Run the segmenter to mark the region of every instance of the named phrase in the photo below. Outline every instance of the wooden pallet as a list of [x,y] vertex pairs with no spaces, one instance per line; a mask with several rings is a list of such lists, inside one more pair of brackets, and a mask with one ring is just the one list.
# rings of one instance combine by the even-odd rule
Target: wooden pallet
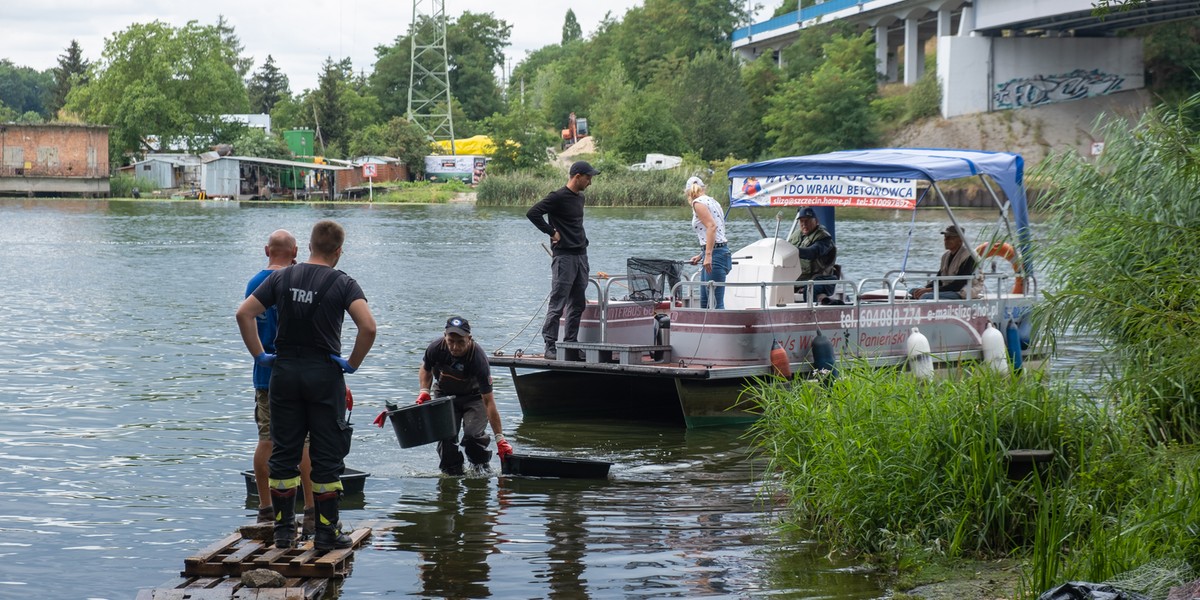
[[[180,579],[155,589],[141,590],[136,600],[314,600],[321,597],[330,583],[349,576],[354,552],[371,534],[371,527],[358,528],[349,534],[353,544],[350,548],[321,552],[313,548],[313,541],[305,541],[298,548],[286,549],[272,548],[272,543],[253,538],[248,527],[213,544],[185,560]],[[283,575],[287,580],[283,588],[248,588],[241,584],[241,573],[255,569],[268,569]]]
[[135,600],[317,600],[325,594],[331,580],[323,578],[288,578],[283,588],[251,588],[241,585],[240,578],[218,577],[182,578],[158,588],[140,591]]

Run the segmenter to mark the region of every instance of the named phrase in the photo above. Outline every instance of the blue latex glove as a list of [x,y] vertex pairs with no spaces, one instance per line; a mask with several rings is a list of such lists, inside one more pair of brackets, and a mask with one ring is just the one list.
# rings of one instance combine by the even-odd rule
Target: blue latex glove
[[264,368],[270,368],[276,360],[276,354],[262,352],[254,358],[255,365]]
[[338,355],[334,354],[329,354],[330,358],[336,363],[340,366],[344,373],[349,374],[354,373],[357,369],[351,366],[346,359]]

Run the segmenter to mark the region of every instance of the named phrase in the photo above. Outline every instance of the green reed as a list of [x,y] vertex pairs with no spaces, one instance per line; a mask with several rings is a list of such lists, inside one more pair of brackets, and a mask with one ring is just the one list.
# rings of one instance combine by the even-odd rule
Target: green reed
[[[1193,510],[1185,511],[1175,498],[1196,492],[1195,468],[1182,477],[1169,457],[1149,445],[1136,417],[1116,411],[1104,402],[1064,387],[1051,387],[1034,372],[1017,380],[972,368],[945,380],[918,382],[901,370],[849,367],[832,386],[766,381],[747,390],[764,415],[750,431],[758,448],[768,457],[773,476],[767,484],[788,497],[789,521],[836,549],[904,561],[904,553],[916,548],[952,557],[996,557],[1015,552],[1029,556],[1030,587],[1066,574],[1111,574],[1149,554],[1123,537],[1136,533],[1135,541],[1166,541],[1166,523],[1183,528],[1199,523]],[[1054,459],[1026,479],[1010,480],[1005,452],[1017,449],[1054,450]],[[1089,560],[1082,551],[1119,538],[1110,555]]]
[[[672,206],[686,206],[684,198],[684,185],[690,173],[682,169],[655,171],[633,171],[613,169],[603,171],[596,177],[585,193],[587,206],[639,207]],[[531,206],[551,192],[565,185],[568,179],[565,171],[552,168],[534,169],[501,174],[490,174],[481,181],[477,188],[477,206]]]

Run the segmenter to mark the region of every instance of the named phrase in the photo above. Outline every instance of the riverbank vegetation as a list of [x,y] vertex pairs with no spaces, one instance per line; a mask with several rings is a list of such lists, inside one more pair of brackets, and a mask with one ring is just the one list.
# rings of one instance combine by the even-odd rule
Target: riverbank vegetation
[[[1034,259],[1048,291],[1036,314],[1041,342],[1051,348],[1066,335],[1088,335],[1097,341],[1097,360],[1106,360],[1097,381],[1051,380],[1041,372],[1027,372],[1015,380],[971,368],[946,381],[919,383],[902,371],[850,369],[833,385],[768,383],[750,392],[765,416],[752,430],[758,447],[770,459],[769,488],[788,499],[782,522],[809,532],[832,548],[868,556],[902,572],[939,559],[1017,557],[1022,565],[1017,597],[1032,598],[1063,581],[1118,581],[1127,589],[1163,599],[1168,587],[1190,581],[1192,565],[1200,565],[1200,469],[1196,443],[1200,422],[1195,393],[1200,380],[1200,348],[1193,342],[1200,333],[1195,278],[1200,266],[1195,250],[1200,239],[1200,95],[1175,107],[1155,109],[1133,127],[1114,121],[1105,128],[1106,150],[1094,163],[1070,154],[1046,163],[1032,178],[1044,182],[1043,207],[1052,216]],[[1004,456],[1013,449],[1053,450],[1053,459],[1024,479],[1009,476]]]
[[[794,44],[743,63],[729,52],[730,35],[748,19],[746,4],[730,0],[647,0],[620,15],[610,15],[598,23],[581,23],[566,9],[561,33],[508,69],[504,63],[512,26],[490,13],[464,12],[445,21],[451,100],[434,112],[449,111],[458,139],[484,133],[503,142],[488,172],[516,171],[547,164],[546,147],[558,143],[571,113],[588,120],[589,132],[606,159],[625,166],[655,152],[684,156],[697,165],[733,159],[738,162],[877,145],[894,129],[938,114],[939,98],[935,52],[927,52],[926,74],[916,86],[878,85],[873,37],[835,23],[803,28]],[[110,156],[115,165],[153,149],[153,139],[202,151],[215,144],[232,144],[239,155],[275,150],[242,138],[246,126],[221,119],[222,113],[270,113],[274,132],[303,128],[321,131],[314,153],[335,159],[375,153],[399,157],[418,175],[429,150],[422,131],[406,120],[413,38],[428,39],[439,24],[425,17],[410,28],[404,23],[393,40],[375,40],[376,55],[369,71],[345,58],[328,57],[311,67],[318,76],[316,87],[295,93],[272,57],[248,57],[233,25],[222,17],[214,24],[134,23],[107,36],[101,56],[85,58],[77,42],[66,40],[57,67],[41,72],[0,59],[0,122],[82,121],[110,125]],[[1145,39],[1148,86],[1164,99],[1196,91],[1200,30],[1192,20],[1151,26],[1133,32]],[[509,73],[504,83],[496,79],[497,66]],[[432,98],[436,88],[415,90]]]

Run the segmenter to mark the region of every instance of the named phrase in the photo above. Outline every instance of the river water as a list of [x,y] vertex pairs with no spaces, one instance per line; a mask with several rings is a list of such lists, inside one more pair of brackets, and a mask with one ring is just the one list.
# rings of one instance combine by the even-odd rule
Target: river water
[[[249,469],[255,436],[249,357],[240,341],[233,316],[249,278],[266,264],[262,249],[267,233],[282,226],[296,233],[303,250],[311,224],[324,217],[339,220],[349,232],[340,267],[360,281],[379,324],[379,338],[361,370],[346,378],[355,395],[355,437],[347,465],[370,473],[364,494],[344,500],[344,522],[374,522],[375,536],[357,556],[339,597],[567,598],[692,597],[882,598],[887,594],[871,571],[775,529],[775,504],[761,493],[761,467],[741,429],[669,430],[623,423],[524,423],[507,371],[494,373],[500,413],[517,452],[601,459],[614,463],[609,481],[439,477],[433,446],[401,449],[390,431],[370,424],[386,400],[409,404],[415,396],[420,355],[451,313],[467,316],[485,349],[540,348],[536,332],[550,277],[543,239],[519,211],[459,204],[426,206],[306,205],[221,202],[148,202],[0,199],[0,598],[128,598],[176,578],[186,557],[251,521],[257,505],[238,471]],[[627,257],[687,259],[697,245],[685,209],[588,209],[591,270],[621,273]],[[852,279],[899,267],[909,229],[914,230],[910,267],[937,268],[942,214],[878,211],[839,219],[840,261]],[[743,217],[728,224],[734,247],[758,238],[752,224]],[[968,232],[992,218],[982,213],[965,213]]]

